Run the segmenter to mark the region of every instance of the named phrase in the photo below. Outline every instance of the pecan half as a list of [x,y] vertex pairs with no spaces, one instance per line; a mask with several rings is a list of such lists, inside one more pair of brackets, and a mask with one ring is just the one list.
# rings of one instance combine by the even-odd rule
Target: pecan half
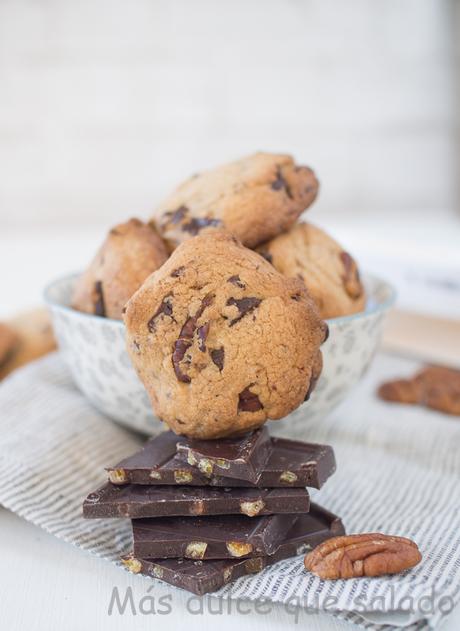
[[460,416],[460,370],[442,366],[427,366],[409,379],[398,379],[382,384],[378,390],[378,395],[382,400],[408,404],[419,404],[447,414]]
[[446,366],[433,366],[426,367],[413,378],[413,382],[421,388],[422,393],[419,402],[430,408],[446,413],[454,415],[460,415],[460,371]]
[[384,383],[378,388],[378,396],[384,400],[409,404],[418,402],[420,397],[420,387],[414,381],[402,379]]
[[241,280],[239,275],[231,275],[227,280],[227,282],[231,283],[238,287],[245,290],[246,286]]
[[344,579],[362,577],[371,577],[402,572],[418,564],[422,557],[417,545],[407,538],[376,533],[366,533],[334,537],[322,543],[306,556],[304,560],[305,568],[323,579]]

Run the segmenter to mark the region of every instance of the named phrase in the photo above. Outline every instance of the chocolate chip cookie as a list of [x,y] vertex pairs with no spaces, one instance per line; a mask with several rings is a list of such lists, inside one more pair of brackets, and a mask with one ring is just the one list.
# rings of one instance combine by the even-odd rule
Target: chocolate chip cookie
[[291,156],[265,153],[257,153],[250,156],[194,176],[180,185],[157,209],[154,218],[160,231],[172,250],[181,242],[200,233],[223,228],[238,237],[245,246],[252,247],[271,238],[290,227],[304,210],[314,201],[318,191],[318,181],[310,168],[296,165]]
[[0,380],[10,373],[14,370],[50,352],[56,348],[56,344],[51,323],[50,315],[46,309],[42,308],[38,308],[18,314],[14,317],[5,325],[0,325],[0,339],[5,326],[10,330],[9,336],[14,335],[14,342],[10,352],[4,362],[2,363],[0,358]]
[[360,312],[365,308],[365,294],[356,262],[338,243],[322,230],[310,223],[297,223],[293,228],[259,247],[258,250],[278,271],[287,276],[302,279],[316,303],[323,318],[333,318]]
[[418,404],[448,414],[460,416],[460,371],[449,367],[441,366],[428,366],[418,372],[411,379],[399,379],[384,383],[378,388],[378,395],[382,400],[406,404]]
[[124,318],[126,326],[128,351],[135,367],[148,392],[156,414],[178,434],[208,439],[240,434],[260,426],[268,419],[279,419],[297,408],[311,392],[312,380],[317,379],[321,368],[320,347],[327,335],[327,326],[320,318],[316,307],[301,281],[284,277],[255,252],[246,249],[236,238],[225,232],[212,232],[184,242],[161,268],[150,276],[128,302]]
[[11,357],[17,345],[18,341],[17,335],[13,329],[8,324],[0,322],[0,370],[4,367],[6,363]]
[[79,279],[76,284],[72,300],[72,307],[80,311],[114,319],[121,319],[124,305],[147,277],[151,273],[162,265],[168,256],[165,244],[153,228],[137,219],[132,219],[127,222],[116,226],[111,229],[104,242],[89,267]]

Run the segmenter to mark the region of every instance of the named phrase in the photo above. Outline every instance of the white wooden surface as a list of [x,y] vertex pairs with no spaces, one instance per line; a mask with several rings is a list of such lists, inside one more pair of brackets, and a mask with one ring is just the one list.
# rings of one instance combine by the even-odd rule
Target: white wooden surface
[[111,223],[130,214],[146,213],[178,180],[201,169],[258,149],[291,152],[317,169],[323,187],[317,204],[322,213],[370,215],[396,209],[416,215],[422,210],[456,209],[457,192],[453,158],[456,151],[453,48],[455,40],[452,15],[454,0],[346,0],[226,0],[165,0],[78,0],[3,0],[0,4],[0,225],[81,225],[99,220]]
[[[245,601],[239,612],[234,602],[230,604],[230,612],[215,613],[216,601],[197,614],[199,604],[186,593],[121,570],[105,561],[89,556],[43,532],[5,510],[0,509],[0,526],[2,533],[0,547],[3,569],[0,579],[1,599],[1,629],[20,629],[30,631],[56,630],[65,629],[69,631],[93,629],[98,631],[111,630],[166,628],[176,631],[201,631],[214,628],[223,631],[233,631],[237,628],[241,629],[281,631],[287,627],[295,628],[300,626],[323,631],[351,630],[352,625],[338,621],[323,614],[298,613],[297,623],[295,613],[277,605],[270,605],[270,611],[255,611],[255,605]],[[159,597],[171,594],[171,612],[167,614],[141,614],[138,601],[147,594],[154,597],[159,610],[164,610],[158,604]],[[116,608],[108,615],[112,592],[115,586],[123,596],[126,589],[131,588],[136,614],[129,608],[121,616]]]

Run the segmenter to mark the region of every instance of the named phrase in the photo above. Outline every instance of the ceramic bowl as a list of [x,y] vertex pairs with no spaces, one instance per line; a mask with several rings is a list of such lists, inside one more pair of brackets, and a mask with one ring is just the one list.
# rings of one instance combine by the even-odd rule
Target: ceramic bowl
[[[57,279],[45,289],[45,298],[52,315],[55,332],[61,353],[77,386],[98,410],[119,423],[147,434],[155,434],[163,425],[153,414],[146,391],[137,376],[126,351],[124,326],[122,322],[79,312],[69,307],[73,287],[78,274]],[[308,425],[326,415],[342,401],[349,391],[359,380],[368,367],[376,351],[381,335],[384,317],[394,300],[394,291],[386,282],[370,275],[363,277],[368,297],[366,310],[358,314],[328,320],[330,335],[323,347],[323,370],[319,381],[308,402],[304,404],[294,413],[281,422],[272,422],[272,432],[299,437]]]

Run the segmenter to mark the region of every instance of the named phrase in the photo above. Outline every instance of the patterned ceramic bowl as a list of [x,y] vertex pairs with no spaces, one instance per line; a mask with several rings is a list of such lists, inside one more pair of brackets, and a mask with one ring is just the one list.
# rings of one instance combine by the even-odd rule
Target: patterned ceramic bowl
[[[148,434],[157,432],[161,422],[153,415],[148,397],[131,364],[125,348],[124,326],[122,322],[78,312],[69,307],[72,290],[77,274],[54,281],[45,291],[45,297],[52,314],[55,331],[61,352],[78,387],[97,409],[122,424]],[[272,430],[283,435],[301,436],[308,424],[326,415],[343,400],[349,390],[360,378],[367,369],[378,346],[385,314],[394,301],[394,291],[388,284],[374,277],[368,276],[364,278],[369,303],[365,311],[355,315],[328,320],[330,332],[329,339],[322,347],[324,363],[321,377],[308,403],[303,405],[285,420],[272,423]]]

